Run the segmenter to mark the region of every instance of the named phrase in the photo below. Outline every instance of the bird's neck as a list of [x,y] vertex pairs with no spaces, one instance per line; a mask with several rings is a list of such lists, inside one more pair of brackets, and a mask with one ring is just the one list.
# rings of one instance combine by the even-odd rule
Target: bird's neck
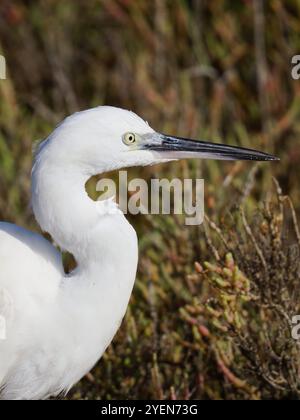
[[[106,332],[102,330],[101,341],[105,335],[104,342],[106,346],[114,335],[125,312],[136,276],[138,257],[137,237],[135,232],[122,213],[116,206],[113,212],[105,212],[108,206],[104,202],[102,209],[100,201],[96,203],[89,198],[85,190],[85,183],[89,177],[67,168],[63,170],[51,168],[48,164],[34,165],[32,176],[32,205],[37,220],[43,230],[51,235],[57,245],[73,254],[77,263],[77,268],[72,274],[64,279],[68,292],[78,293],[74,300],[88,305],[89,311],[94,310],[92,318],[114,320],[114,324]],[[100,295],[106,296],[108,303],[97,304]],[[110,206],[115,206],[110,201]],[[73,281],[75,276],[77,282]]]
[[35,163],[32,174],[32,206],[36,219],[43,231],[49,233],[60,248],[73,254],[77,261],[81,260],[90,244],[93,233],[101,218],[95,202],[88,197],[85,189],[85,185],[89,177],[86,173],[80,172],[77,168],[56,166],[50,162],[44,161]]

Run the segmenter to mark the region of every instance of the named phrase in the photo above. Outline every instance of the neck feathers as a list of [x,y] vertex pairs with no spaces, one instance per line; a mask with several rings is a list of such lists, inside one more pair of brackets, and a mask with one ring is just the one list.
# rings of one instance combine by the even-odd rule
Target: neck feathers
[[36,219],[43,231],[49,233],[60,248],[69,251],[76,257],[81,246],[81,249],[87,240],[91,230],[96,223],[99,216],[97,210],[95,203],[89,198],[85,190],[85,183],[89,180],[87,176],[70,168],[63,168],[57,167],[49,160],[37,159],[32,172],[32,206]]

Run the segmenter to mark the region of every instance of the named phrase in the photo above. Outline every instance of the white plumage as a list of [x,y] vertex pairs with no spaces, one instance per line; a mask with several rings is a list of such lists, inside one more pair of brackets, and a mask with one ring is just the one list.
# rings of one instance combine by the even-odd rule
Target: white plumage
[[[138,257],[136,233],[120,211],[106,215],[88,196],[85,190],[86,181],[93,175],[124,167],[153,164],[183,157],[203,156],[230,159],[240,158],[262,160],[274,160],[271,156],[262,153],[169,137],[154,132],[147,123],[131,112],[111,107],[100,107],[75,114],[64,121],[38,149],[32,172],[32,205],[35,216],[42,229],[50,234],[59,247],[72,253],[77,261],[77,267],[69,276],[64,273],[61,256],[57,249],[41,236],[7,223],[0,223],[0,319],[5,325],[5,334],[0,337],[0,386],[2,399],[42,399],[65,392],[93,367],[110,343],[118,328],[125,313],[135,279]],[[127,133],[133,133],[134,144],[126,144],[123,136]]]

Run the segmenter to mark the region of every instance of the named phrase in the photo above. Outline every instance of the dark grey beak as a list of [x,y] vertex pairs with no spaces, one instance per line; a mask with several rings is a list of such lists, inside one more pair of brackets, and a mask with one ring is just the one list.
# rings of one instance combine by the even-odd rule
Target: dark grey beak
[[232,160],[267,161],[279,161],[280,159],[269,154],[254,150],[221,144],[195,140],[184,138],[171,136],[163,134],[156,133],[146,135],[141,145],[141,149],[157,152],[163,157],[172,159],[193,158],[211,159],[220,160]]

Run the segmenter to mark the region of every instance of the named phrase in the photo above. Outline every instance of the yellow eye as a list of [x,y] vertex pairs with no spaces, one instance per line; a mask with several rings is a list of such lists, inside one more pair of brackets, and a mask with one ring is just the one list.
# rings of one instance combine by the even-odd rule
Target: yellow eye
[[123,142],[127,145],[131,145],[135,144],[136,140],[136,135],[133,133],[126,133],[123,137]]

